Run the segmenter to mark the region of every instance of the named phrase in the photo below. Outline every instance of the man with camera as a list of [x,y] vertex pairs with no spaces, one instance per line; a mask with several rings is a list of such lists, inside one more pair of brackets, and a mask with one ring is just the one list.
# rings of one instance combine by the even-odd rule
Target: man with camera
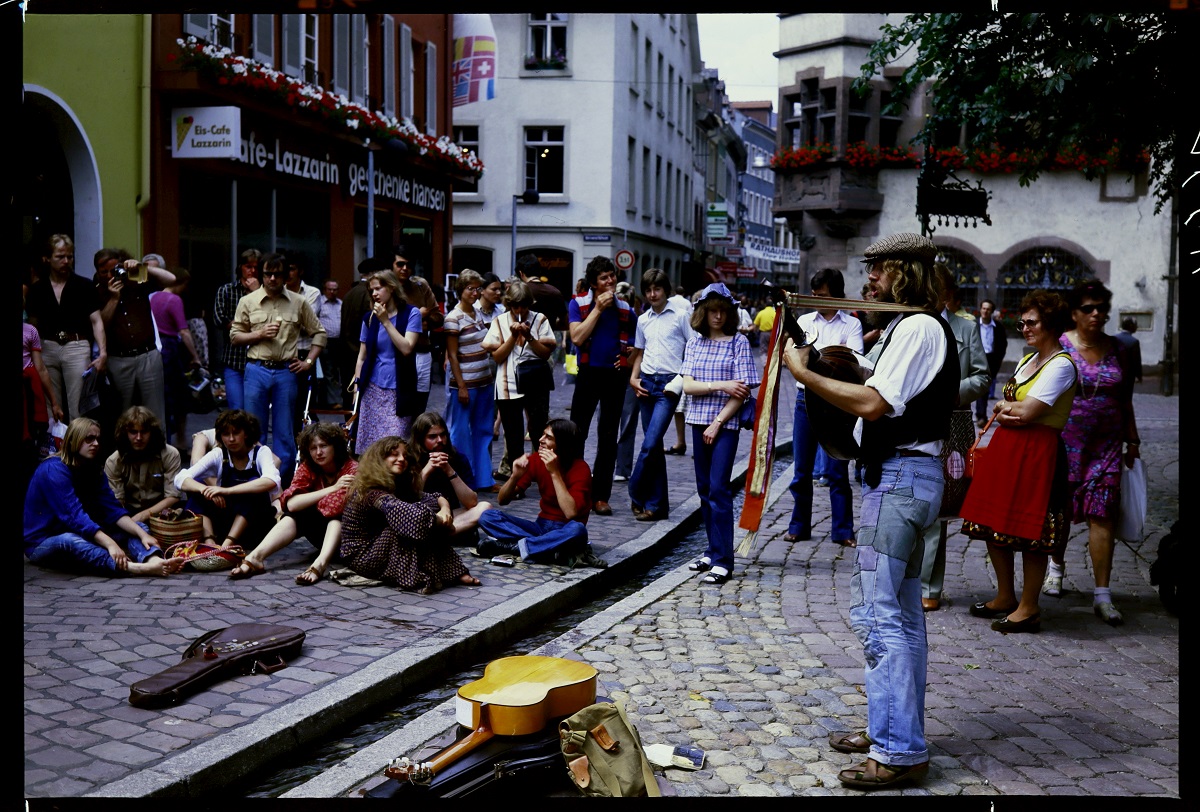
[[103,248],[94,254],[95,282],[97,302],[106,336],[107,348],[107,368],[110,379],[121,395],[121,413],[133,405],[143,405],[151,410],[163,425],[167,425],[164,369],[149,300],[150,293],[178,282],[175,274],[165,268],[153,267],[138,262],[122,249]]

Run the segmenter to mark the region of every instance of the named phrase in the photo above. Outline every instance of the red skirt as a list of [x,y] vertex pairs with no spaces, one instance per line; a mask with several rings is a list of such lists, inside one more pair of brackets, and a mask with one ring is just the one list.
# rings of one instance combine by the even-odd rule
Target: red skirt
[[1065,511],[1065,454],[1061,443],[1059,430],[1045,426],[1035,425],[1017,429],[998,427],[976,468],[960,514],[964,520],[962,530],[967,536],[1021,551],[1049,553],[1064,548],[1069,524]]

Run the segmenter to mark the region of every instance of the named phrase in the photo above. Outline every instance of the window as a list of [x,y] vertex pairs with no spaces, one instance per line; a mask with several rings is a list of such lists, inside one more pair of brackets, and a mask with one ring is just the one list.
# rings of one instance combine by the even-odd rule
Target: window
[[235,49],[234,24],[234,14],[184,14],[184,33],[198,37],[220,47]]
[[414,64],[411,27],[406,24],[400,24],[400,53],[399,76],[400,116],[411,120],[415,111],[414,86]]
[[[454,127],[454,141],[464,151],[479,156],[479,127],[474,125],[463,125]],[[477,179],[461,180],[456,178],[454,182],[454,192],[475,193],[479,191]]]
[[651,153],[649,148],[643,148],[642,157],[642,201],[641,210],[643,218],[648,220],[651,216],[652,212],[652,184],[650,172],[651,172]]
[[381,23],[382,29],[382,81],[381,92],[382,109],[385,115],[394,117],[396,113],[396,87],[397,81],[396,44],[396,26],[392,15],[383,15]]
[[673,125],[675,120],[675,97],[674,93],[675,87],[675,72],[673,66],[668,66],[668,80],[664,89],[668,99],[667,108],[667,114],[668,122]]
[[637,175],[636,170],[637,152],[636,139],[629,137],[628,142],[627,165],[627,198],[626,203],[627,211],[631,213],[636,213],[636,179]]
[[567,33],[568,13],[545,13],[543,14],[529,14],[527,51],[524,65],[528,69],[561,69],[567,67]]
[[632,70],[630,90],[637,94],[639,87],[638,60],[639,33],[637,24],[631,22],[631,66]]
[[263,14],[255,14],[252,19],[252,58],[257,61],[269,67],[274,67],[275,61],[275,15]]
[[562,194],[565,190],[564,178],[565,172],[564,127],[525,127],[525,190],[534,190],[542,194]]
[[664,198],[664,187],[663,160],[661,156],[655,156],[655,176],[654,180],[655,188],[655,221],[661,224],[663,220]]
[[643,87],[643,100],[647,106],[652,106],[652,86],[653,76],[652,72],[653,64],[653,51],[652,44],[647,36],[644,46]]
[[[1077,283],[1094,277],[1095,273],[1081,258],[1067,251],[1055,247],[1043,246],[1025,250],[1013,257],[1002,266],[997,276],[997,297],[1004,316],[1017,316],[1022,297],[1032,290],[1043,289],[1065,293]],[[954,265],[948,262],[948,266],[955,270]]]
[[425,46],[425,132],[430,135],[437,135],[437,105],[438,95],[437,90],[438,68],[437,47],[434,42],[427,42]]
[[678,232],[683,222],[683,215],[685,199],[683,192],[684,188],[681,184],[682,180],[682,173],[681,169],[677,167],[675,171],[675,187],[676,192],[675,201],[675,211],[673,219],[675,224],[675,228]]
[[352,16],[350,52],[350,99],[356,103],[366,105],[370,91],[369,84],[368,58],[369,50],[369,37],[366,16],[362,14],[357,14]]
[[664,83],[664,57],[660,51],[657,56],[656,91],[655,107],[656,111],[660,117],[664,115],[664,111],[663,98],[667,89]]
[[350,94],[351,30],[349,15],[335,13],[332,17],[332,86],[333,92],[348,97]]
[[672,181],[674,172],[672,163],[668,160],[666,172],[664,179],[664,197],[665,199],[663,208],[665,212],[665,223],[668,227],[672,225],[673,216],[673,190]]
[[283,44],[284,72],[311,84],[322,84],[322,78],[317,70],[318,24],[318,15],[314,14],[283,15]]

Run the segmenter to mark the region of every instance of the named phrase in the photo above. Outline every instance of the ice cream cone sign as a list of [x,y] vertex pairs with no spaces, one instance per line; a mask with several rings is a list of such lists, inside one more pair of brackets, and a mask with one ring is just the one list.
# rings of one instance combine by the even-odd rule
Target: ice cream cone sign
[[177,150],[181,148],[194,122],[193,116],[187,115],[176,120],[176,135],[177,139],[176,146]]

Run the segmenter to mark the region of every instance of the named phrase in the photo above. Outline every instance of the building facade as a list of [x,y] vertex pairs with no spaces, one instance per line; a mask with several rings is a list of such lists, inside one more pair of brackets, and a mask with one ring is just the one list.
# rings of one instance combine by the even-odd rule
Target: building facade
[[[191,299],[211,302],[211,292],[233,276],[239,253],[247,248],[284,252],[298,260],[310,285],[332,276],[347,288],[369,247],[382,254],[401,241],[408,246],[419,272],[437,286],[446,274],[452,231],[452,185],[479,172],[450,141],[450,54],[453,46],[452,15],[328,14],[164,14],[31,17],[25,44],[25,100],[33,122],[26,139],[58,144],[74,201],[71,221],[55,213],[56,229],[75,234],[79,256],[103,245],[164,254],[169,267],[187,267],[192,273]],[[97,38],[97,26],[114,36]]]
[[743,250],[739,259],[739,287],[755,286],[763,279],[785,287],[794,287],[798,264],[776,262],[761,253],[776,246],[773,209],[775,177],[769,162],[776,148],[775,115],[771,101],[730,103],[732,126],[744,143],[747,156],[746,168],[741,179],[739,214],[739,235]]
[[[516,257],[530,252],[538,257],[544,276],[569,296],[593,256],[632,252],[635,262],[623,275],[636,283],[645,269],[660,267],[678,284],[695,264],[698,214],[702,191],[694,161],[696,148],[695,80],[701,67],[694,14],[492,14],[496,42],[496,99],[471,102],[454,109],[454,133],[459,144],[474,144],[488,171],[473,188],[455,187],[454,270],[468,268],[509,277]],[[526,191],[537,191],[536,204],[518,200]]]
[[[917,155],[908,145],[928,112],[924,98],[913,100],[903,116],[885,116],[880,111],[890,98],[892,80],[911,59],[911,52],[873,78],[871,95],[861,98],[850,88],[888,16],[883,14],[781,14],[779,62],[780,121],[776,167],[775,211],[803,249],[799,272],[805,286],[808,275],[828,265],[845,271],[847,291],[857,291],[866,279],[860,253],[882,234],[922,229],[917,213]],[[1016,173],[992,172],[980,175],[959,171],[955,175],[972,187],[979,181],[987,191],[990,226],[975,217],[934,217],[929,226],[946,262],[957,274],[968,308],[990,297],[1008,319],[1014,318],[1022,295],[1039,287],[1064,291],[1081,279],[1096,277],[1115,293],[1111,333],[1126,315],[1137,319],[1145,363],[1157,364],[1163,355],[1171,236],[1169,209],[1156,217],[1144,168],[1088,182],[1080,171],[1044,172],[1032,186],[1019,187]],[[1021,340],[1015,336],[1007,358],[1019,357]],[[952,133],[938,141],[954,142]]]

